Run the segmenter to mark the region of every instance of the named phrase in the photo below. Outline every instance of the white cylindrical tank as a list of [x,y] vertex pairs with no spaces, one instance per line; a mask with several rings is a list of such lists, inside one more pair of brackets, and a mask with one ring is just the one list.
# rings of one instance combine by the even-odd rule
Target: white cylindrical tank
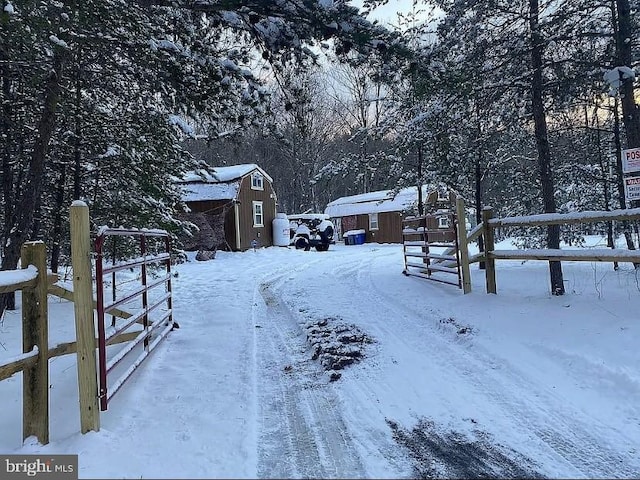
[[282,213],[277,213],[275,217],[272,222],[273,232],[273,244],[276,246],[289,246],[290,242],[290,226],[289,221],[286,214]]

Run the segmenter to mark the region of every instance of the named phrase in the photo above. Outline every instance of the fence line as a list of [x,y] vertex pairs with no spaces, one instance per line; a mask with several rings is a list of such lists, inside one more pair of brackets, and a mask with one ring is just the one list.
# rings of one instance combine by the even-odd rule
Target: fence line
[[636,250],[616,249],[592,249],[587,251],[572,249],[537,249],[515,250],[495,250],[494,232],[497,227],[562,225],[593,223],[605,221],[632,221],[640,219],[640,208],[610,211],[595,211],[575,212],[564,214],[544,214],[516,217],[494,218],[492,207],[488,206],[482,210],[482,222],[467,236],[467,243],[478,237],[481,233],[484,239],[485,252],[471,257],[469,262],[485,261],[486,293],[497,293],[495,264],[496,260],[536,260],[559,261],[624,262],[640,263],[640,251]]
[[[47,274],[46,247],[42,241],[27,242],[21,247],[21,270],[0,271],[0,294],[22,291],[22,319],[23,353],[2,361],[0,365],[0,382],[18,373],[23,372],[23,440],[34,435],[42,446],[49,443],[49,359],[75,353],[77,358],[81,429],[82,434],[100,428],[100,410],[98,404],[98,383],[96,363],[96,350],[98,342],[94,327],[94,310],[97,306],[93,291],[88,207],[82,202],[73,202],[70,211],[71,239],[71,253],[73,268],[73,291],[57,284],[58,278],[56,274]],[[73,302],[76,327],[76,341],[60,343],[52,347],[48,346],[48,318],[47,297],[48,293]],[[107,345],[130,342],[139,336],[141,332],[116,332],[106,341]],[[123,319],[133,318],[133,314],[110,305],[104,312]],[[147,318],[140,318],[130,322],[142,324]],[[155,339],[150,349],[160,340]],[[163,331],[160,338],[167,334]]]

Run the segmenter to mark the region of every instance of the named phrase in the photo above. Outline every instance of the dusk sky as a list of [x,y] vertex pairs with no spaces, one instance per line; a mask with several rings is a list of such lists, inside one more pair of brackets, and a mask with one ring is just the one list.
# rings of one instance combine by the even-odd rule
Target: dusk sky
[[[412,0],[389,0],[386,4],[379,7],[368,17],[371,19],[375,19],[383,23],[396,23],[397,21],[396,13],[399,12],[406,13],[411,11],[413,3]],[[360,0],[352,0],[350,3],[355,6],[361,7],[363,2]]]

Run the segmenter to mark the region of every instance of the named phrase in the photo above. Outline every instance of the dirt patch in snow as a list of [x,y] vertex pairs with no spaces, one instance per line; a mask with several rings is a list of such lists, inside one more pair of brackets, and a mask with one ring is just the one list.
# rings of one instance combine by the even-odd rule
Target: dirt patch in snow
[[324,369],[331,372],[330,380],[334,381],[340,378],[339,370],[361,360],[364,355],[365,346],[374,341],[364,333],[356,325],[344,323],[340,318],[330,317],[317,320],[306,321],[304,327],[306,331],[307,340],[312,347],[312,360],[319,360]]
[[423,419],[412,429],[405,429],[393,421],[387,420],[394,438],[398,444],[406,448],[413,460],[415,478],[425,479],[438,478],[545,478],[536,471],[536,467],[531,460],[515,451],[495,442],[488,433],[476,430],[470,434],[440,429],[432,420]]
[[439,320],[439,325],[441,329],[448,332],[452,332],[456,335],[458,339],[469,338],[475,333],[471,326],[465,325],[461,323],[452,317],[447,317]]

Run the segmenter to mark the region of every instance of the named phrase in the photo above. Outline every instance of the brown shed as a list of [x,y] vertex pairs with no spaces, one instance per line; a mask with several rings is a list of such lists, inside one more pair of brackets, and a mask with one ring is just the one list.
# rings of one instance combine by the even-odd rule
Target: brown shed
[[212,174],[202,171],[189,173],[179,182],[183,190],[182,199],[190,210],[183,215],[182,219],[191,221],[201,229],[193,238],[183,239],[186,250],[214,250],[220,248],[237,251],[250,249],[254,241],[257,246],[273,246],[272,222],[276,213],[276,195],[274,191],[272,178],[255,163],[223,167],[215,167]]
[[[395,195],[393,190],[379,191],[339,198],[329,203],[325,209],[325,213],[331,217],[340,237],[346,232],[352,230],[365,230],[366,234],[365,241],[381,243],[402,243],[402,219],[415,209],[418,202],[417,187],[408,187],[398,191]],[[437,214],[430,222],[434,224],[426,226],[431,230],[443,230],[442,238],[436,238],[440,241],[452,241],[447,216],[443,214],[441,219]],[[433,189],[424,184],[422,188],[423,198],[426,203],[429,194]]]

